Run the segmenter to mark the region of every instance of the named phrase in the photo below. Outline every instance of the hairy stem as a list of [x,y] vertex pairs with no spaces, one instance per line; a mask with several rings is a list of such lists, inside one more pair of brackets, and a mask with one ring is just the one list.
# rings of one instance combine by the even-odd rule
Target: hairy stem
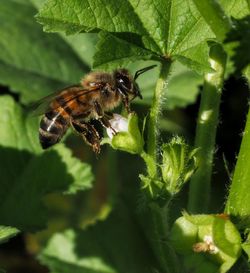
[[175,273],[179,272],[179,268],[176,255],[172,247],[168,242],[168,227],[166,221],[167,214],[158,206],[157,202],[152,201],[155,197],[154,187],[157,180],[161,180],[158,176],[157,167],[159,165],[158,158],[158,121],[161,111],[164,88],[166,84],[169,74],[171,65],[171,61],[164,61],[162,65],[159,78],[157,82],[150,112],[148,121],[147,142],[147,152],[143,151],[140,156],[143,158],[147,167],[148,176],[151,180],[148,186],[143,189],[145,195],[148,201],[145,211],[140,215],[145,234],[155,254],[162,272],[167,273]]
[[[154,162],[157,162],[157,156],[158,148],[157,144],[158,128],[158,119],[161,112],[162,100],[164,88],[170,71],[171,61],[164,61],[166,62],[162,62],[162,65],[159,78],[157,82],[155,91],[151,108],[149,116],[148,124],[147,145],[147,154],[151,157]],[[153,170],[151,165],[151,167],[152,175],[156,176],[157,175],[156,164]]]
[[197,171],[193,176],[190,183],[190,187],[188,208],[191,213],[204,213],[208,211],[210,196],[210,188],[212,168],[216,132],[218,121],[219,109],[221,93],[226,62],[226,55],[222,48],[219,44],[213,44],[210,49],[210,55],[209,59],[211,66],[215,71],[206,74],[202,93],[196,131],[195,146],[200,148],[199,155],[199,166]]
[[242,141],[238,158],[233,177],[232,183],[226,205],[226,212],[230,214],[241,218],[242,222],[246,220],[250,222],[249,218],[250,212],[250,197],[249,193],[250,181],[250,170],[249,166],[250,158],[250,109],[248,114],[245,128]]

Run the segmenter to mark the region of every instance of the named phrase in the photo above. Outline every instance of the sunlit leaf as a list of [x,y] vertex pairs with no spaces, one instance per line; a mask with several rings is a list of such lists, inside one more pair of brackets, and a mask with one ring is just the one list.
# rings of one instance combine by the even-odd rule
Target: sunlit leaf
[[[117,38],[111,38],[110,34],[106,35],[102,35],[95,58],[95,66],[106,65],[112,61],[123,65],[136,59],[144,59],[149,57],[160,60],[160,58],[177,58],[186,65],[198,71],[204,71],[209,69],[209,65],[207,61],[208,52],[206,42],[207,39],[215,38],[214,35],[191,1],[168,0],[168,1],[157,0],[153,5],[151,0],[138,1],[132,0],[121,1],[111,0],[99,1],[101,0],[87,1],[71,0],[66,3],[61,0],[48,0],[44,5],[37,16],[38,21],[43,24],[46,31],[62,31],[68,33],[76,33],[82,31],[88,32],[91,31],[97,32],[101,30],[114,34]],[[114,40],[118,45],[117,49],[113,44]],[[123,45],[119,39],[125,41]]]

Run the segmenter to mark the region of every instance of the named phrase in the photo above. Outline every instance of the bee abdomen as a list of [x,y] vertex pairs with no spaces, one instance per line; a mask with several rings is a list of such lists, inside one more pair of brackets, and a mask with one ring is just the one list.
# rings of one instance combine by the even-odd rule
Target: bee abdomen
[[59,113],[50,112],[45,114],[40,123],[39,133],[39,137],[40,143],[43,149],[46,149],[52,146],[60,141],[62,137],[65,133],[68,127],[68,123],[66,119]]

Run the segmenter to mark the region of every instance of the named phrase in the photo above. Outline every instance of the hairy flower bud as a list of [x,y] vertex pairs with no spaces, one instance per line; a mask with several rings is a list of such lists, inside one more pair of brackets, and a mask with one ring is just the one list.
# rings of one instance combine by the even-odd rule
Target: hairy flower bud
[[197,160],[196,155],[197,149],[193,149],[188,146],[182,138],[178,137],[174,137],[170,142],[162,146],[162,161],[161,168],[163,180],[169,193],[173,195],[179,192],[181,188],[190,178],[196,169],[197,167]]
[[[111,141],[110,142],[111,146],[115,149],[123,150],[133,154],[140,154],[142,151],[144,143],[141,133],[138,126],[138,118],[136,114],[133,113],[129,114],[128,119],[127,119],[122,116],[117,114],[113,114],[113,118],[109,121],[112,127],[107,129],[107,133]],[[117,134],[114,133],[115,130]]]

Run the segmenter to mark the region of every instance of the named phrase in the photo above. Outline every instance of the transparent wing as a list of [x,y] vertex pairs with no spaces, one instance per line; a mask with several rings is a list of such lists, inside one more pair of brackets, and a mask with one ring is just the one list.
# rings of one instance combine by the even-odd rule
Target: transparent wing
[[54,110],[58,108],[56,106],[56,108],[51,106],[51,104],[54,100],[59,99],[61,98],[59,97],[64,97],[64,104],[60,106],[64,106],[72,100],[73,100],[80,97],[92,92],[96,92],[98,90],[96,89],[90,89],[92,90],[84,89],[82,86],[78,85],[74,85],[65,88],[47,96],[41,99],[29,106],[29,112],[36,116],[37,115],[41,115],[45,113],[50,111],[52,109]]

